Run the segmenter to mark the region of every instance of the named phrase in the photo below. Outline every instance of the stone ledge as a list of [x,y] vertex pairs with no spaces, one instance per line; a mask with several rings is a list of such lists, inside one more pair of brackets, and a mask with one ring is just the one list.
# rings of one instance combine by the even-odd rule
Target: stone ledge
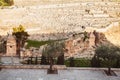
[[[48,69],[49,67],[49,65],[0,65],[0,68],[7,69]],[[62,69],[66,69],[66,66],[64,65],[54,65],[53,68],[56,68],[62,70]]]
[[[68,70],[108,70],[108,68],[99,68],[89,67],[85,68],[87,67],[67,67]],[[120,71],[120,68],[111,68],[111,70],[116,71]]]

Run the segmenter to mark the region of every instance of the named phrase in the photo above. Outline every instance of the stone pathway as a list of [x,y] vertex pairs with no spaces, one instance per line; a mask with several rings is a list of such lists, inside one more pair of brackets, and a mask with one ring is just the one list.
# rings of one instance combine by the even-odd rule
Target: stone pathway
[[60,70],[59,69],[58,74],[47,74],[47,70],[39,69],[2,69],[0,72],[0,80],[120,80],[120,73],[118,70],[117,72],[118,76],[117,77],[113,76],[106,76],[106,75],[103,71],[97,70],[76,70],[72,69],[71,71],[71,69],[65,70]]
[[1,57],[1,61],[3,65],[7,65],[16,64],[20,64],[20,59],[17,57]]

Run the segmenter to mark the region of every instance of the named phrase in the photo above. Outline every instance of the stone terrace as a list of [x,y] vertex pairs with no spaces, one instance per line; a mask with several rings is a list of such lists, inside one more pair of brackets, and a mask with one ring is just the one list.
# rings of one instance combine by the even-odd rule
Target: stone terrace
[[0,31],[1,31],[1,34],[5,34],[5,30],[9,31],[9,28],[16,26],[18,26],[20,23],[28,28],[27,31],[32,34],[41,33],[48,33],[65,32],[69,32],[78,31],[78,32],[82,30],[81,26],[90,27],[100,28],[103,27],[107,27],[111,22],[115,22],[120,21],[120,2],[104,1],[104,2],[99,0],[99,2],[95,1],[96,2],[90,1],[86,2],[86,1],[69,2],[61,4],[60,3],[52,4],[43,4],[30,6],[22,5],[16,5],[6,8],[1,8],[0,11],[0,27],[2,27]]
[[66,3],[70,2],[68,3],[79,2],[102,2],[100,1],[107,2],[119,2],[120,0],[14,0],[14,4],[20,6],[27,6],[25,5],[30,6],[44,4],[54,4],[59,3],[64,4],[62,3]]

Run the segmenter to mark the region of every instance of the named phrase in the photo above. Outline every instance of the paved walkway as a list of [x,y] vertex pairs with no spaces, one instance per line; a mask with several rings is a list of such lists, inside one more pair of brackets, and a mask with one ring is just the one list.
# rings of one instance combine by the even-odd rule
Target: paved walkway
[[47,70],[39,69],[2,69],[0,72],[0,80],[120,80],[120,71],[116,71],[117,75],[118,75],[117,77],[113,76],[105,76],[107,75],[103,72],[105,71],[99,70],[76,70],[72,69],[71,71],[71,69],[65,70],[60,70],[59,69],[58,74],[47,74]]
[[1,57],[1,60],[2,64],[10,65],[13,64],[20,64],[20,59],[17,57]]

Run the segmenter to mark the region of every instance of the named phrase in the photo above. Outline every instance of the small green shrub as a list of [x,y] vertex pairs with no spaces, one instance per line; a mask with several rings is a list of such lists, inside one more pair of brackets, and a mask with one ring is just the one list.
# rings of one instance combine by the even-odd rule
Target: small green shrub
[[[82,58],[77,58],[75,59],[74,60],[74,67],[91,67],[91,63],[89,62],[92,60],[88,59]],[[65,61],[64,64],[68,67],[70,67],[70,60],[69,59]]]
[[96,56],[92,57],[97,59],[97,63],[96,61],[96,60],[93,59],[92,62],[93,64],[93,62],[96,63],[95,65],[94,63],[94,65],[92,64],[93,67],[98,67],[96,64],[97,64],[98,62],[100,64],[99,67],[108,67],[109,68],[115,67],[119,68],[120,66],[120,62],[119,64],[120,58],[119,59],[120,55],[120,48],[116,46],[110,45],[102,45],[98,47],[97,47],[95,51],[95,55]]
[[13,5],[13,0],[0,0],[0,6],[9,6]]
[[[27,44],[27,48],[34,47],[38,48],[43,45],[52,43],[53,42],[58,41],[62,41],[62,39],[60,40],[53,40],[41,41],[31,40],[27,40],[28,46]],[[64,40],[64,39],[63,38],[63,40]]]
[[52,42],[54,42],[54,40],[42,41],[29,40],[27,41],[28,43],[27,48],[34,47],[38,48],[42,45],[48,44]]

